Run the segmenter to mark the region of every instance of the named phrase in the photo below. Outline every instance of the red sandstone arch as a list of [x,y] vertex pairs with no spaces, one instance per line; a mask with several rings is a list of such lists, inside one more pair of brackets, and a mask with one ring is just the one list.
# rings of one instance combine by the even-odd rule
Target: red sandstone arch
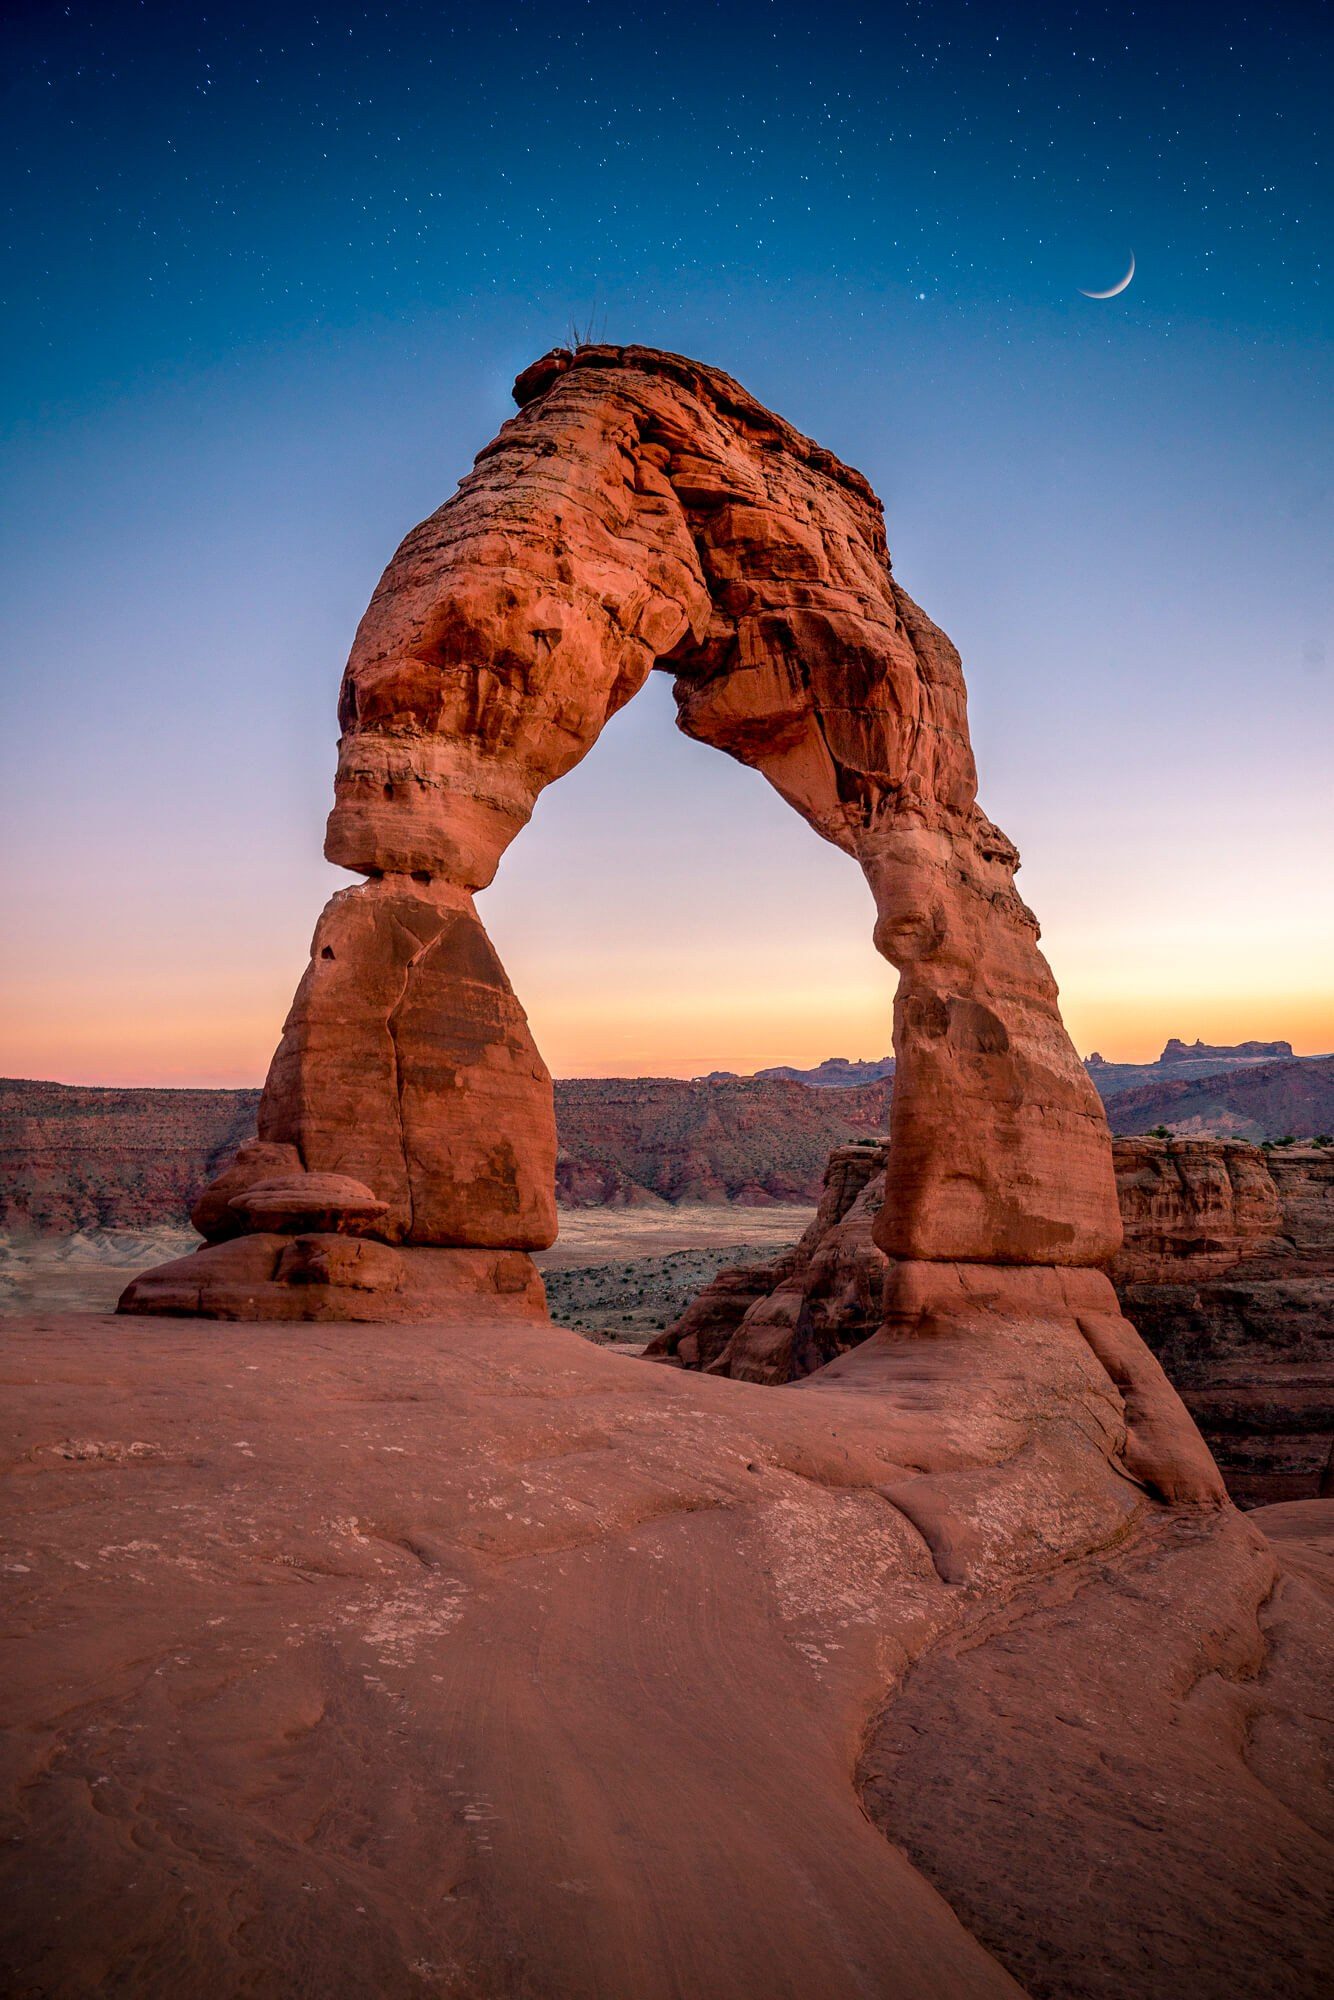
[[[769,412],[724,374],[656,350],[595,347],[545,356],[514,385],[519,408],[448,502],[407,537],[383,576],[356,636],[340,694],[341,747],[326,855],[366,879],[327,906],[262,1097],[259,1139],[203,1198],[196,1220],[221,1246],[131,1286],[127,1308],[305,1316],[394,1316],[440,1309],[440,1286],[532,1292],[525,1252],[555,1238],[551,1082],[473,905],[544,787],[574,766],[655,667],[673,673],[681,728],[759,770],[812,827],[858,860],[876,898],[875,945],[900,971],[894,1026],[897,1068],[882,1245],[898,1261],[891,1310],[915,1315],[951,1299],[1027,1299],[1115,1312],[1092,1271],[1115,1251],[1120,1231],[1103,1109],[1065,1033],[1034,919],[1013,888],[1018,853],[978,808],[961,667],[952,644],[901,589],[890,568],[880,504],[863,478]],[[410,1261],[437,1252],[424,1293]]]

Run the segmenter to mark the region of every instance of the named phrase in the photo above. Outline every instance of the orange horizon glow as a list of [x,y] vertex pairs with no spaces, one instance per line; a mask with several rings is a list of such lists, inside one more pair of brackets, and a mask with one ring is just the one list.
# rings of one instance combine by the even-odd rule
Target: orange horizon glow
[[[553,1075],[560,1078],[697,1077],[718,1069],[744,1075],[782,1065],[808,1069],[831,1056],[872,1061],[892,1053],[888,976],[873,989],[844,993],[817,1006],[765,1005],[752,993],[678,992],[670,1014],[646,1021],[633,993],[621,1004],[609,994],[579,1011],[561,993],[522,992],[539,1047]],[[286,1001],[265,1006],[261,995],[225,1014],[200,993],[197,1004],[165,1017],[134,1015],[77,1018],[54,1003],[38,1019],[2,1018],[0,1072],[8,1077],[106,1088],[259,1088],[280,1033]],[[1278,996],[1264,990],[1236,998],[1187,993],[1122,1000],[1118,1005],[1072,989],[1062,1003],[1066,1025],[1081,1057],[1097,1051],[1109,1062],[1146,1063],[1156,1060],[1169,1036],[1221,1046],[1252,1040],[1288,1040],[1300,1057],[1334,1053],[1334,1008],[1327,993]]]

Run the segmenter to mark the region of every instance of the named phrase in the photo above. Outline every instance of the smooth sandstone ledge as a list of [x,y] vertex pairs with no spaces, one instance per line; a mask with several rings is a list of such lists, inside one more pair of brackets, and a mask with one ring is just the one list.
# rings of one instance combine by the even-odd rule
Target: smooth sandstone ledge
[[264,1321],[314,1320],[383,1323],[447,1320],[477,1309],[478,1299],[493,1299],[499,1311],[546,1319],[545,1291],[533,1260],[524,1252],[506,1249],[395,1247],[367,1238],[351,1238],[339,1233],[286,1234],[270,1230],[213,1244],[140,1274],[124,1289],[118,1308],[120,1313]]
[[643,1364],[489,1302],[445,1325],[241,1324],[83,1316],[8,1322],[6,1337],[6,1835],[0,1954],[14,1995],[409,1996],[943,2000],[1017,1994],[1211,2000],[1314,1995],[1327,1985],[1331,1826],[1319,1717],[1328,1710],[1334,1508],[1286,1508],[1272,1545],[1261,1513],[1162,1504],[1130,1475],[1124,1401],[1071,1320],[1005,1317],[879,1345],[873,1383],[762,1387]]

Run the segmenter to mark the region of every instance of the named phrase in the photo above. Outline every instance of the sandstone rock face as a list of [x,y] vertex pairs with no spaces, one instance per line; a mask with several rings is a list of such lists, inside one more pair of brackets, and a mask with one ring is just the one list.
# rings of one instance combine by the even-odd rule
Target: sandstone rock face
[[1125,1235],[1122,1247],[1109,1269],[1117,1285],[1197,1279],[1221,1271],[1270,1242],[1279,1231],[1281,1215],[1279,1196],[1262,1152],[1245,1142],[1216,1140],[1161,1140],[1145,1137],[1118,1140],[1114,1150],[1118,1195]]
[[[1306,1499],[1330,1488],[1334,1434],[1334,1150],[1297,1146],[1254,1153],[1246,1172],[1269,1178],[1279,1216],[1268,1234],[1251,1233],[1238,1243],[1238,1254],[1223,1266],[1208,1252],[1197,1264],[1188,1256],[1161,1255],[1162,1233],[1155,1223],[1145,1244],[1136,1240],[1142,1176],[1138,1149],[1155,1144],[1187,1156],[1198,1150],[1205,1156],[1199,1177],[1206,1191],[1216,1185],[1213,1162],[1203,1142],[1117,1141],[1116,1153],[1131,1160],[1126,1245],[1113,1268],[1123,1308],[1171,1375],[1225,1473],[1232,1496],[1247,1506]],[[1188,1238],[1205,1200],[1201,1197],[1183,1226]]]
[[260,1105],[260,1141],[294,1147],[306,1172],[351,1176],[386,1205],[376,1229],[387,1243],[413,1247],[536,1248],[554,1236],[554,1131],[549,1080],[472,906],[545,787],[572,768],[655,667],[673,673],[681,728],[760,771],[811,826],[861,864],[876,901],[875,945],[898,968],[892,1141],[876,1238],[894,1258],[934,1265],[1098,1266],[1116,1249],[1120,1232],[1102,1104],[1066,1036],[1034,919],[1013,889],[1018,853],[979,808],[958,653],[892,577],[880,504],[863,478],[757,403],[729,377],[678,356],[637,348],[588,347],[546,356],[515,383],[519,408],[448,502],[407,537],[379,583],[352,647],[339,701],[342,738],[325,854],[368,879],[326,909]]
[[182,1223],[206,1181],[215,1176],[254,1133],[258,1092],[244,1091],[91,1088],[17,1079],[0,1080],[0,1223],[14,1231],[65,1232],[95,1228],[139,1228],[152,1223]]
[[648,1345],[649,1359],[677,1359],[682,1366],[759,1382],[788,1382],[811,1372],[873,1333],[882,1322],[888,1261],[873,1239],[874,1223],[882,1205],[888,1142],[882,1139],[840,1147],[830,1155],[817,1214],[794,1249],[770,1264],[744,1266],[720,1272],[672,1327]]
[[239,1204],[250,1189],[277,1177],[300,1175],[304,1172],[299,1154],[294,1146],[248,1139],[239,1147],[230,1165],[207,1185],[190,1209],[190,1223],[208,1242],[218,1242],[246,1233],[247,1222]]
[[349,1175],[370,1187],[387,1205],[376,1232],[391,1242],[478,1247],[542,1248],[555,1238],[554,1164],[556,1143],[550,1079],[518,1004],[466,891],[385,880],[336,895],[319,920],[307,969],[288,1018],[259,1108],[260,1139],[295,1145],[308,1171]]
[[171,1318],[198,1317],[237,1321],[449,1322],[486,1300],[503,1307],[508,1314],[545,1319],[545,1293],[532,1259],[521,1251],[458,1248],[401,1250],[374,1240],[335,1233],[251,1231],[160,1266],[133,1279],[120,1300],[120,1311]]
[[[1334,1148],[1258,1148],[1226,1141],[1128,1139],[1112,1142],[1125,1239],[1110,1269],[1122,1310],[1166,1371],[1215,1456],[1234,1499],[1249,1506],[1312,1498],[1328,1484],[1334,1431]],[[835,1151],[817,1217],[794,1250],[769,1265],[724,1270],[648,1349],[650,1358],[754,1382],[796,1381],[866,1341],[879,1325],[920,1325],[923,1313],[902,1314],[902,1293],[909,1270],[920,1287],[924,1267],[896,1266],[868,1240],[867,1220],[883,1200],[886,1143]],[[1115,1379],[1122,1380],[1125,1320],[1100,1326],[1076,1317]],[[1123,1379],[1128,1406],[1135,1389]]]
[[346,1234],[366,1233],[378,1223],[388,1209],[364,1184],[343,1175],[297,1172],[261,1179],[231,1198],[228,1204],[250,1229],[289,1231],[321,1230]]
[[[1127,1399],[1069,1319],[1052,1317],[1096,1305],[1097,1272],[989,1267],[989,1308],[920,1337],[866,1342],[833,1367],[875,1354],[872,1374],[775,1390],[642,1364],[483,1297],[447,1324],[271,1327],[176,1319],[115,1333],[97,1316],[10,1321],[4,1433],[6,1757],[0,1767],[0,1981],[6,1993],[172,2000],[424,2000],[1019,2000],[1323,2000],[1330,1988],[1332,1505],[1261,1511],[1168,1508],[1134,1476]],[[1003,1285],[1047,1292],[1041,1315],[1012,1320],[993,1308]],[[323,1254],[401,1258],[412,1252],[336,1235]]]

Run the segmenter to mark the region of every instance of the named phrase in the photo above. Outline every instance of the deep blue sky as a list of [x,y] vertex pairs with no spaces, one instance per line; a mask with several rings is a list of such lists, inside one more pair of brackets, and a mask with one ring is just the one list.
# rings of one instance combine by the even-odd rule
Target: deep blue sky
[[[1316,8],[826,6],[19,7],[8,12],[1,73],[8,162],[3,290],[5,813],[12,826],[3,921],[13,960],[0,1069],[91,1080],[257,1080],[263,1071],[320,902],[340,879],[318,859],[332,767],[335,686],[357,617],[401,533],[445,496],[505,415],[516,369],[591,317],[605,338],[674,346],[716,363],[868,474],[885,497],[898,574],[962,647],[987,807],[1016,839],[1080,1046],[1144,1056],[1169,1033],[1289,1035],[1302,1047],[1334,1045],[1330,816],[1328,175],[1320,139],[1331,91],[1328,14]],[[753,777],[675,736],[656,683],[540,810],[484,902],[487,919],[556,1070],[692,1070],[885,1049],[889,976],[870,951],[865,890]],[[1085,300],[1123,273],[1133,247],[1138,275],[1118,300]]]

